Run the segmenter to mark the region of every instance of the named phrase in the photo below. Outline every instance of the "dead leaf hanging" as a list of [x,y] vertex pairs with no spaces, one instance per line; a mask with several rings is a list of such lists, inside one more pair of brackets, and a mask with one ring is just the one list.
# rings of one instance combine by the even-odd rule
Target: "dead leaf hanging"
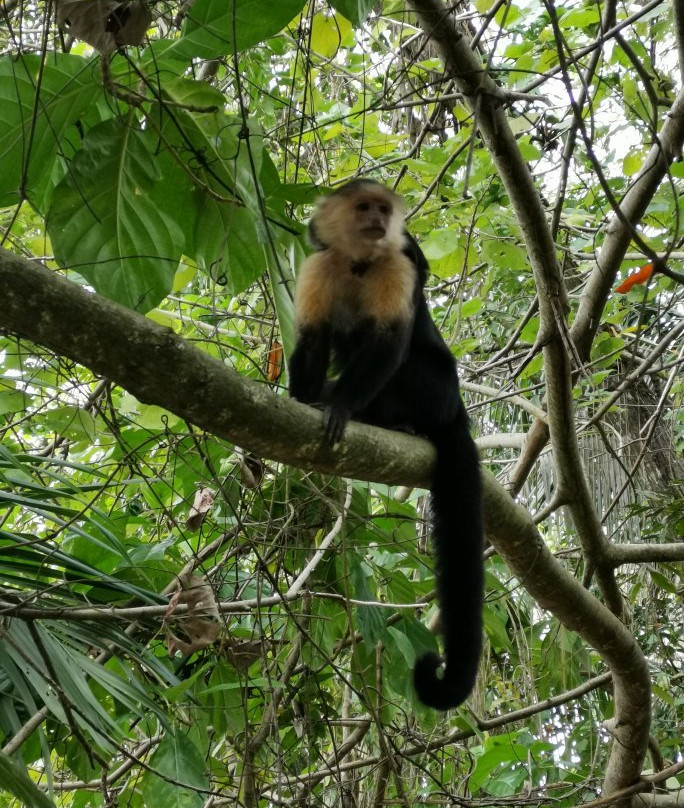
[[[171,597],[165,617],[168,652],[171,657],[178,651],[187,655],[212,645],[218,637],[220,626],[218,606],[212,587],[203,575],[196,574],[188,574],[179,576],[179,588]],[[177,615],[174,620],[174,630],[170,629],[169,622],[180,603],[188,606],[187,612]]]
[[57,23],[66,28],[71,35],[89,44],[100,53],[106,55],[125,45],[142,45],[153,16],[148,3],[141,0],[56,0]]

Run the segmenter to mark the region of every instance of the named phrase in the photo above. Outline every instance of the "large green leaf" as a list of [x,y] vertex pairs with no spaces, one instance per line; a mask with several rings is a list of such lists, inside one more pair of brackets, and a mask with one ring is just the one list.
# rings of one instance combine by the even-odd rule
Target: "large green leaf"
[[264,248],[257,219],[252,212],[239,205],[222,204],[208,198],[199,215],[194,236],[194,247],[192,254],[200,267],[215,279],[225,282],[227,289],[233,294],[239,294],[261,275],[266,268]]
[[210,196],[229,203],[238,202],[243,204],[257,215],[262,213],[261,198],[271,197],[278,213],[283,207],[283,189],[278,172],[265,148],[263,135],[258,126],[239,117],[223,113],[224,100],[221,93],[201,82],[178,78],[165,78],[162,87],[164,102],[170,102],[171,106],[159,106],[157,114],[165,145],[172,151],[174,163],[182,165],[184,174],[195,179],[194,187],[211,190]]
[[[205,800],[202,792],[209,789],[209,783],[206,775],[204,759],[198,750],[186,736],[181,733],[167,733],[149,761],[150,769],[143,776],[142,791],[145,807],[151,808],[201,808]],[[178,783],[186,784],[196,790],[179,787]],[[152,774],[156,771],[160,776]]]
[[371,10],[375,4],[375,0],[330,0],[330,5],[355,25],[360,26],[367,18]]
[[151,133],[138,130],[118,120],[111,120],[98,125],[89,132],[66,177],[56,188],[46,224],[57,258],[62,265],[75,269],[93,285],[98,292],[131,308],[146,311],[153,307],[170,291],[175,271],[184,248],[184,236],[178,225],[150,196],[154,183],[162,179],[154,158],[155,139]]
[[198,0],[190,8],[183,35],[177,43],[165,51],[166,56],[171,55],[188,60],[195,57],[207,59],[245,50],[282,30],[304,6],[303,0],[235,0]]
[[14,58],[0,58],[0,105],[3,111],[0,120],[0,207],[15,205],[26,196],[38,209],[42,209],[44,190],[54,169],[56,159],[66,133],[74,122],[95,103],[102,90],[94,79],[94,61],[70,54],[51,53],[41,66],[41,57],[29,54]]
[[[372,649],[377,641],[386,639],[386,616],[383,609],[375,606],[367,605],[358,605],[356,611],[359,625],[367,650]],[[377,601],[377,593],[371,589],[369,570],[360,556],[353,552],[348,552],[347,558],[350,569],[354,595],[358,599],[364,601]]]
[[279,261],[267,255],[269,273],[274,303],[276,309],[282,342],[286,357],[289,357],[294,349],[295,343],[294,309],[293,300],[295,281],[292,267],[301,265],[305,257],[303,249],[302,240],[292,236],[281,238],[283,249],[279,253]]
[[[197,261],[199,267],[215,279],[222,279],[233,294],[240,293],[266,270],[267,225],[263,220],[263,205],[272,207],[275,220],[284,220],[280,178],[264,146],[262,135],[244,127],[242,120],[222,112],[223,96],[204,82],[172,78],[165,79],[162,87],[164,100],[172,103],[172,107],[158,107],[159,124],[167,147],[159,156],[164,173],[177,193],[175,209],[169,211],[185,229],[188,238],[186,253]],[[152,192],[159,204],[164,205],[163,189]],[[194,187],[189,183],[192,176],[195,180]]]

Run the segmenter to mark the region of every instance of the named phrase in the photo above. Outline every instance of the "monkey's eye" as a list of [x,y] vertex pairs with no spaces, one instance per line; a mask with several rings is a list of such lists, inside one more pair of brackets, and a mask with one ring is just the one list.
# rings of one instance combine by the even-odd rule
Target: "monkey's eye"
[[384,215],[388,215],[391,211],[391,209],[389,205],[385,204],[381,204],[379,207],[379,211]]
[[365,212],[369,210],[370,206],[368,202],[358,202],[356,205],[356,210],[360,212]]

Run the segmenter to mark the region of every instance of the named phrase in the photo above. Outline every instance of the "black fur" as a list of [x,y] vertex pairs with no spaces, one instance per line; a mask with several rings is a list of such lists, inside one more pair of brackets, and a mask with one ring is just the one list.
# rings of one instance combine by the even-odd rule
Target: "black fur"
[[[422,703],[442,711],[463,703],[474,685],[481,651],[483,586],[481,488],[477,450],[469,434],[467,416],[460,395],[455,361],[431,317],[422,289],[428,274],[428,263],[414,239],[407,233],[403,252],[410,258],[416,270],[413,321],[379,327],[369,319],[362,319],[352,328],[336,332],[328,322],[301,331],[290,364],[290,395],[306,403],[320,403],[325,407],[326,439],[332,446],[341,439],[350,417],[387,428],[409,428],[433,441],[438,455],[431,488],[431,503],[437,582],[446,660],[441,677],[438,673],[442,660],[432,652],[418,659],[414,673],[415,688]],[[326,381],[332,355],[339,376],[335,381]],[[314,241],[321,250],[324,246],[316,233]]]

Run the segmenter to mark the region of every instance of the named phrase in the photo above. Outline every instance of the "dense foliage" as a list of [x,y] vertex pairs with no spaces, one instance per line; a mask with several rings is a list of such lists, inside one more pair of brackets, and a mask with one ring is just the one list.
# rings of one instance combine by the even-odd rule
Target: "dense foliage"
[[[0,232],[4,248],[49,267],[35,325],[56,334],[49,342],[0,307],[0,787],[0,805],[183,806],[579,805],[617,788],[635,787],[622,804],[674,806],[682,785],[682,595],[684,447],[682,185],[684,22],[677,2],[456,2],[438,20],[448,42],[429,23],[435,1],[199,0],[183,3],[4,0],[0,10]],[[67,332],[87,345],[93,332],[86,322],[69,319],[46,289],[55,272],[162,325],[260,387],[284,394],[292,337],[294,271],[306,250],[303,225],[319,190],[359,174],[393,185],[406,201],[409,225],[431,263],[430,299],[435,319],[457,359],[484,465],[516,499],[567,589],[556,609],[549,577],[518,557],[506,533],[523,522],[512,501],[487,499],[485,650],[477,690],[462,709],[443,717],[418,704],[408,675],[417,654],[438,644],[428,625],[435,612],[424,491],[352,480],[271,460],[288,452],[257,455],[229,442],[231,417],[265,430],[255,414],[233,412],[199,386],[185,391],[199,409],[225,417],[227,432],[220,438],[165,407],[164,389],[143,402],[103,372],[54,347]],[[133,375],[143,352],[164,351],[162,343],[112,331],[111,348],[126,354]],[[476,89],[458,59],[462,45],[492,86]],[[617,616],[630,660],[619,671],[609,636]],[[631,271],[651,263],[657,271],[622,294],[612,291]],[[632,762],[619,755],[621,725],[635,741]]]

